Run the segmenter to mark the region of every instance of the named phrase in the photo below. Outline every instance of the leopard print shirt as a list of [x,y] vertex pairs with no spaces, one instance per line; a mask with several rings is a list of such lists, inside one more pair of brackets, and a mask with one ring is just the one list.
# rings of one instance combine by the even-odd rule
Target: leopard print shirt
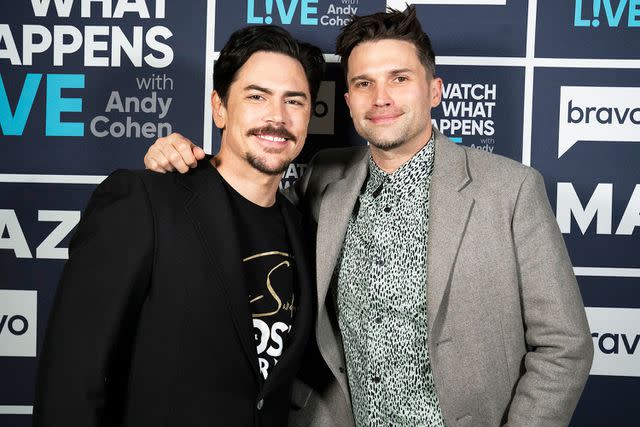
[[339,327],[343,338],[349,383],[355,420],[358,427],[397,426],[417,426],[440,427],[444,424],[434,384],[427,346],[426,284],[426,271],[429,189],[433,169],[434,145],[433,138],[410,160],[392,174],[384,173],[370,158],[368,180],[350,219],[339,264],[338,283],[335,294]]

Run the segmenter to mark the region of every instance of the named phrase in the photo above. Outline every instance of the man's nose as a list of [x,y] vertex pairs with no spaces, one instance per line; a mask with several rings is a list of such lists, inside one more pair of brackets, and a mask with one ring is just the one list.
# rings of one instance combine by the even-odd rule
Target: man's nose
[[384,84],[377,84],[374,95],[375,96],[374,101],[374,105],[379,106],[387,106],[392,105],[393,101],[389,94],[387,86]]
[[287,121],[287,113],[285,103],[275,100],[270,102],[269,109],[264,120],[277,126],[285,125]]

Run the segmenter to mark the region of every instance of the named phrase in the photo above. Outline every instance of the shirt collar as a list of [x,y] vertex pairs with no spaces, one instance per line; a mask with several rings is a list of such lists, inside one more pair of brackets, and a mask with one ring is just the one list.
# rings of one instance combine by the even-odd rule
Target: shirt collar
[[427,144],[410,159],[394,172],[390,174],[379,168],[370,155],[369,158],[369,176],[366,187],[365,193],[370,194],[374,193],[384,185],[393,189],[394,193],[398,193],[401,195],[411,193],[415,188],[423,186],[424,180],[432,175],[434,159],[434,132]]

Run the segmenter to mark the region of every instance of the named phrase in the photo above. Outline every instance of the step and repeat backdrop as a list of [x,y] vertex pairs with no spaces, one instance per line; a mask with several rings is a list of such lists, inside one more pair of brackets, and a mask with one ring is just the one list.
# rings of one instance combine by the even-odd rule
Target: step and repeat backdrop
[[246,25],[280,24],[299,38],[320,46],[329,62],[303,154],[284,172],[281,187],[287,187],[302,175],[312,154],[323,148],[366,143],[353,130],[343,98],[345,87],[333,44],[340,28],[355,14],[360,15],[415,4],[424,29],[432,39],[438,58],[438,74],[444,78],[444,100],[433,114],[434,124],[457,143],[503,155],[537,168],[545,177],[548,195],[568,247],[587,310],[596,355],[587,385],[571,425],[637,425],[637,405],[640,388],[640,0],[188,0],[0,0],[0,426],[30,426],[37,361],[58,278],[68,254],[68,242],[96,185],[115,168],[141,168],[143,155],[156,138],[177,130],[213,153],[219,146],[218,133],[212,126],[209,102],[214,61],[231,32]]

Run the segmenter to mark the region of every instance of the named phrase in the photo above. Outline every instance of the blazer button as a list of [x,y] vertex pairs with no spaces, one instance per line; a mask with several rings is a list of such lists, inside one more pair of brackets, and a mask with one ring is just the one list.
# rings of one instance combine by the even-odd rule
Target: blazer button
[[264,400],[262,399],[260,399],[257,403],[257,410],[261,410],[263,408],[264,404]]
[[344,367],[340,366],[339,368],[339,372],[341,373],[345,373],[345,371]]

